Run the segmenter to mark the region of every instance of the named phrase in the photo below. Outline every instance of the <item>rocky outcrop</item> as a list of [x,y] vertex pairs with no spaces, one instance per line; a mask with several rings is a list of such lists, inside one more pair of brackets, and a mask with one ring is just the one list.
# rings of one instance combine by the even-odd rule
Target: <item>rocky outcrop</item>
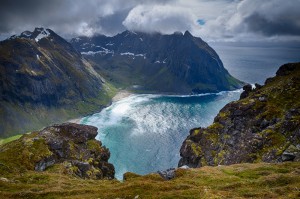
[[300,161],[300,67],[300,63],[294,63],[292,64],[286,64],[280,67],[276,74],[276,77],[267,79],[264,86],[256,85],[255,89],[249,85],[244,87],[244,91],[241,95],[241,99],[227,104],[219,113],[215,118],[213,124],[206,128],[196,128],[191,130],[190,134],[184,142],[180,150],[181,158],[179,165],[187,165],[191,167],[201,167],[207,165],[225,165],[248,162],[269,162]]
[[18,150],[22,150],[21,154],[17,156],[12,156],[8,163],[23,165],[21,167],[13,166],[14,167],[23,170],[29,170],[42,171],[46,170],[50,167],[54,167],[60,165],[64,173],[72,174],[82,178],[103,179],[103,178],[110,179],[114,179],[114,166],[108,162],[110,155],[109,150],[103,146],[100,141],[95,140],[97,133],[97,128],[92,126],[83,125],[71,123],[64,123],[66,124],[54,125],[46,128],[38,132],[34,132],[23,136],[19,139],[0,148],[0,156],[2,156],[2,160],[11,153],[18,153]]

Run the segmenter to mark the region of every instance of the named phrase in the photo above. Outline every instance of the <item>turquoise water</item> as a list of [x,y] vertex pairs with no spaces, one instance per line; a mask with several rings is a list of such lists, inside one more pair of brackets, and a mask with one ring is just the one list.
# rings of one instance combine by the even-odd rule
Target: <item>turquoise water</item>
[[[145,174],[172,167],[176,167],[180,158],[179,150],[183,141],[189,134],[190,129],[196,127],[205,127],[212,123],[213,119],[224,105],[239,98],[241,90],[227,92],[221,92],[217,94],[210,94],[194,96],[174,96],[152,95],[134,95],[117,102],[106,108],[99,113],[83,118],[81,122],[98,127],[98,137],[104,145],[110,149],[111,155],[110,162],[114,164],[116,171],[116,177],[121,180],[124,172],[130,171],[140,174]],[[274,76],[279,66],[285,63],[290,62],[300,61],[300,49],[274,48],[234,47],[224,46],[216,46],[215,49],[231,74],[241,80],[250,83],[263,83],[267,77]]]
[[239,97],[241,90],[222,92],[215,94],[211,94],[192,96],[174,96],[152,95],[133,95],[120,101],[114,103],[100,112],[91,116],[82,119],[82,123],[92,125],[98,127],[99,134],[97,138],[101,140],[103,144],[109,148],[111,153],[111,157],[109,161],[114,164],[116,171],[116,177],[121,180],[124,172],[129,171],[141,174],[145,174],[159,170],[177,166],[180,157],[179,150],[182,143],[189,133],[189,129],[200,126],[205,127],[212,123],[214,117],[223,106],[229,102],[235,100]]

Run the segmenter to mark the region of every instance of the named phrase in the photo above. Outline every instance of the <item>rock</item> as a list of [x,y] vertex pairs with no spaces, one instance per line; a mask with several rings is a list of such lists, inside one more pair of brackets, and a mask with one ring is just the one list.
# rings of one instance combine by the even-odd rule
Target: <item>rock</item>
[[5,182],[10,182],[10,180],[6,179],[8,178],[0,177],[0,181]]
[[189,169],[189,166],[185,165],[182,166],[178,168],[185,169]]
[[263,87],[261,86],[263,85],[261,85],[257,83],[255,83],[255,89],[257,90]]
[[49,157],[44,159],[43,159],[35,165],[35,170],[38,171],[43,171],[50,166],[54,165],[55,163],[54,157],[52,156]]
[[259,101],[262,102],[266,102],[267,101],[266,97],[262,96],[260,98],[259,96]]
[[247,97],[252,90],[252,85],[248,84],[244,86],[243,85],[243,90],[244,90],[241,94],[240,99],[243,99]]
[[297,63],[287,63],[289,64],[285,64],[280,67],[276,73],[277,76],[285,76],[290,74],[294,71],[295,71],[296,68],[299,67]]
[[169,169],[168,169],[164,171],[157,171],[157,172],[162,178],[166,180],[170,180],[174,178],[175,178],[175,173],[176,169],[175,168],[171,168]]
[[292,153],[290,153],[284,152],[282,155],[282,161],[293,161],[294,160],[296,156]]
[[298,145],[294,146],[296,145],[290,145],[283,153],[281,157],[282,159],[282,161],[294,161],[297,157],[298,162],[300,160],[298,160],[300,157],[300,149],[299,145],[300,147],[299,143]]

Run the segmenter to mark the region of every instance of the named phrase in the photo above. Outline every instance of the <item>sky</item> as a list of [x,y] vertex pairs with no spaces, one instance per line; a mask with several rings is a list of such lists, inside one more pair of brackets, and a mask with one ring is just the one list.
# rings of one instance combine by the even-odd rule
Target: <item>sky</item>
[[256,41],[300,41],[300,0],[50,0],[0,0],[0,40],[4,39],[14,34],[19,34],[26,30],[32,30],[36,27],[43,27],[50,28],[65,38],[70,38],[83,35],[88,36],[92,36],[96,34],[114,35],[127,29],[134,31],[149,32],[147,33],[158,32],[166,34],[171,34],[177,31],[183,32],[187,30],[193,34],[207,41],[232,42],[245,41],[249,42]]

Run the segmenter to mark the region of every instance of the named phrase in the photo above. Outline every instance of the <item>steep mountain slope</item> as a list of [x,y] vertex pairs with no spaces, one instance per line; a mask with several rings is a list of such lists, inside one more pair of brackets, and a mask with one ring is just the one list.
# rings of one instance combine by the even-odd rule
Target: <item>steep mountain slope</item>
[[[109,102],[109,98],[108,94],[112,91],[105,83],[105,81],[81,55],[69,43],[49,29],[37,28],[32,32],[26,31],[19,35],[0,42],[0,116],[1,120],[0,129],[0,136],[11,134],[24,132],[34,127],[39,128],[49,123],[61,121],[74,116],[89,112],[90,105],[97,109]],[[93,99],[99,99],[97,102]]]
[[117,84],[118,86],[125,87],[142,91],[153,92],[186,93],[216,92],[222,90],[228,90],[240,87],[241,82],[232,77],[223,66],[222,62],[216,53],[209,45],[199,38],[192,36],[187,30],[184,34],[180,33],[175,33],[171,35],[163,35],[158,33],[150,34],[126,31],[112,37],[108,37],[101,35],[90,38],[84,37],[75,38],[71,40],[72,45],[86,57],[95,62],[95,70],[103,71],[106,78]]
[[264,86],[256,85],[255,90],[249,85],[244,87],[244,91],[241,95],[241,99],[226,105],[215,118],[213,124],[206,128],[198,128],[190,130],[190,134],[184,142],[180,151],[182,157],[178,166],[187,165],[191,167],[200,167],[208,165],[225,165],[248,162],[265,162],[300,161],[300,63],[294,63],[281,66],[277,72],[276,77],[267,79]]

